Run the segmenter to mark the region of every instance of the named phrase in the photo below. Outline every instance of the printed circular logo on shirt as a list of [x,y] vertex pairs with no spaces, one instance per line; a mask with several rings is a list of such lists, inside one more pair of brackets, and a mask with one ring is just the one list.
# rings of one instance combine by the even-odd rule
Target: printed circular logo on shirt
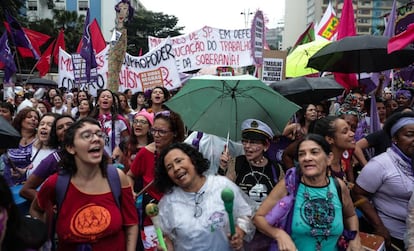
[[71,225],[70,227],[72,232],[76,235],[80,237],[87,237],[91,239],[103,232],[109,227],[111,220],[111,215],[109,211],[105,208],[101,206],[98,206],[94,204],[88,204],[83,207],[77,210],[73,217],[71,221]]

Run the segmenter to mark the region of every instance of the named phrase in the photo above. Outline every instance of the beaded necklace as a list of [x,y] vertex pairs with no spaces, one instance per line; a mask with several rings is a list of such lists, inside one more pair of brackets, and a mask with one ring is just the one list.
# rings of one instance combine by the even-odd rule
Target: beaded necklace
[[304,184],[305,188],[305,192],[303,193],[304,201],[301,216],[303,221],[311,227],[310,233],[312,237],[316,238],[316,245],[315,250],[319,251],[322,250],[322,241],[327,239],[330,235],[331,225],[334,220],[335,216],[334,206],[332,202],[333,195],[329,188],[329,181],[328,184],[326,198],[311,198],[308,188],[306,184]]

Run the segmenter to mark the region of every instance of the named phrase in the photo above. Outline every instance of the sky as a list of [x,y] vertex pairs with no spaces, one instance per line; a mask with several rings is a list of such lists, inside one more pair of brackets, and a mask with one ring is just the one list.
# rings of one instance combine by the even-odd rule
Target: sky
[[[144,5],[146,9],[155,12],[161,12],[168,15],[174,15],[179,19],[178,26],[185,26],[184,33],[188,33],[200,29],[206,25],[214,28],[227,29],[245,29],[245,18],[248,19],[248,28],[256,10],[260,9],[268,20],[267,28],[275,28],[278,21],[283,18],[284,12],[284,4],[285,0],[205,0],[201,1],[197,0],[141,0],[140,2]],[[249,15],[248,13],[254,13]]]

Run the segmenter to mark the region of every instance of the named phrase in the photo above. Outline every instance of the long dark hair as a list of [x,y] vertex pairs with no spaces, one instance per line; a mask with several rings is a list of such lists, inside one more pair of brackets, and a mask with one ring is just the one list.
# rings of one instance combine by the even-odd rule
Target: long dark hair
[[155,175],[154,184],[155,186],[160,192],[165,193],[170,192],[174,186],[177,186],[171,179],[168,175],[164,162],[165,157],[171,150],[175,149],[179,149],[183,152],[190,157],[192,163],[195,167],[197,174],[201,176],[205,171],[209,169],[210,164],[209,160],[205,159],[202,154],[189,144],[183,143],[178,142],[170,145],[162,151],[156,163]]
[[[66,172],[72,175],[77,172],[77,168],[75,160],[74,155],[70,153],[66,150],[66,147],[74,146],[74,140],[76,132],[86,124],[88,123],[91,124],[96,125],[100,128],[100,123],[96,120],[90,117],[86,117],[73,123],[67,130],[65,133],[64,140],[63,144],[64,148],[62,152],[62,158],[59,164],[61,171]],[[103,176],[106,177],[107,173],[106,169],[108,161],[106,155],[105,157],[105,153],[99,165]]]

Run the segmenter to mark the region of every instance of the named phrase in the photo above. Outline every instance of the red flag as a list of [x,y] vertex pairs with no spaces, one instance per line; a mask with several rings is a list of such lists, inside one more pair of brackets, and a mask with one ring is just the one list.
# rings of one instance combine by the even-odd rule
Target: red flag
[[[355,36],[356,34],[355,21],[352,0],[344,0],[343,7],[339,23],[337,40],[339,40],[345,37],[351,36]],[[337,73],[335,71],[334,76],[336,81],[347,89],[349,90],[358,86],[357,78],[355,74]]]
[[[21,26],[15,18],[6,13],[6,20],[4,24],[7,30],[11,35],[13,41],[18,50],[23,57],[34,57],[35,59],[39,59],[40,52],[39,48],[40,44],[34,44],[31,42],[38,39],[41,44],[43,39],[47,36],[47,41],[50,37],[46,35],[44,34],[29,30],[30,36],[32,36],[32,40],[29,37],[24,28],[21,27]],[[20,49],[18,48],[24,48],[28,49],[32,52],[30,54],[25,50]]]
[[391,38],[390,39],[388,43],[387,48],[389,54],[397,50],[403,49],[404,48],[414,41],[414,25],[413,23],[408,25],[406,30]]
[[[94,19],[91,23],[89,27],[91,33],[92,41],[92,46],[95,52],[95,54],[97,54],[103,50],[106,46],[106,42],[104,38],[98,23],[96,19]],[[80,53],[81,48],[82,44],[82,38],[78,45],[77,49],[77,53]]]
[[36,65],[36,67],[39,71],[39,73],[40,77],[41,77],[47,74],[49,71],[52,59],[52,53],[53,47],[56,41],[55,39],[48,47],[44,53],[42,55],[40,59]]
[[[43,45],[47,42],[48,42],[51,37],[49,35],[45,34],[26,28],[22,28],[24,32],[25,32],[33,47],[39,55],[41,54],[40,47]],[[30,49],[22,47],[18,47],[19,53],[22,55],[29,55],[29,58],[32,54],[32,52],[30,50]]]
[[64,38],[64,31],[62,28],[59,32],[53,51],[53,56],[55,64],[57,64],[58,66],[59,60],[59,48],[63,48],[61,49],[66,50],[66,48]]

